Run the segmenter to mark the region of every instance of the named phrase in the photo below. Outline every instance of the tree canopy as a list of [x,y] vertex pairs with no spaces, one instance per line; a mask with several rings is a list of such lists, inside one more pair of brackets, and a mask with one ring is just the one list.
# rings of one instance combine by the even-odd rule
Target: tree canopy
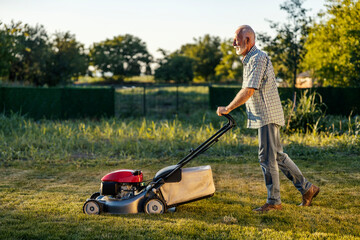
[[50,45],[48,44],[49,40],[48,34],[42,25],[37,25],[33,27],[26,24],[12,22],[9,26],[5,26],[6,35],[12,43],[7,53],[9,54],[7,58],[11,61],[9,62],[8,77],[10,81],[26,81],[38,85],[42,85],[46,83],[46,69],[49,58],[50,57],[51,49]]
[[242,65],[239,56],[236,55],[234,47],[232,45],[232,40],[226,38],[222,43],[219,37],[213,37],[209,35],[204,35],[206,36],[195,39],[195,43],[183,44],[180,49],[171,54],[166,53],[164,50],[160,49],[164,56],[159,62],[160,67],[155,72],[155,79],[158,80],[162,79],[167,81],[174,80],[177,82],[190,82],[194,77],[198,80],[203,81],[219,81],[238,80],[242,79]]
[[215,71],[215,76],[219,78],[221,79],[219,80],[238,80],[242,79],[243,70],[242,65],[242,64],[239,57],[236,53],[235,49],[232,45],[232,39],[228,39],[224,41],[221,44],[220,48],[222,56],[220,61],[218,65],[216,66]]
[[0,25],[0,77],[4,77],[10,81],[26,82],[35,85],[45,85],[54,86],[60,83],[64,83],[69,81],[74,77],[84,74],[87,69],[87,59],[83,45],[76,41],[75,36],[68,33],[58,33],[54,35],[53,42],[42,25],[37,25],[33,27],[26,24],[12,22],[8,25]]
[[205,81],[215,80],[215,68],[220,62],[222,55],[220,48],[220,37],[213,37],[207,34],[204,37],[194,38],[195,43],[187,44],[183,45],[178,52],[179,55],[185,56],[193,59],[194,61],[193,65],[194,69],[194,75],[195,77]]
[[312,71],[313,75],[317,77],[318,85],[338,87],[353,86],[360,86],[360,2],[349,0],[327,0],[327,12],[321,15],[321,21],[313,26],[310,32],[308,40],[305,45],[307,52],[303,64],[305,68]]
[[270,21],[270,27],[276,31],[275,38],[263,33],[258,34],[258,38],[263,48],[268,54],[270,56],[274,66],[275,74],[279,77],[287,81],[291,85],[295,86],[297,73],[298,73],[299,64],[306,52],[304,46],[306,40],[308,35],[310,19],[306,14],[308,10],[302,7],[304,0],[289,0],[280,5],[280,9],[286,11],[288,17],[288,22],[283,24],[277,23]]
[[[4,77],[4,76],[8,77],[9,75],[11,64],[15,57],[15,55],[14,48],[17,46],[14,46],[13,37],[9,28],[1,22],[0,23],[0,77]],[[14,29],[14,33],[12,33],[14,36],[16,29]]]
[[187,83],[192,81],[194,76],[193,71],[193,65],[194,59],[176,54],[177,53],[168,55],[163,49],[158,50],[163,53],[163,59],[160,60],[159,63],[160,66],[155,70],[154,78],[159,81],[163,80],[168,82],[172,80],[178,83]]
[[[142,74],[151,74],[150,64],[154,62],[144,42],[139,38],[130,34],[120,35],[93,44],[89,49],[85,49],[84,45],[77,41],[74,35],[68,32],[62,33],[48,34],[42,25],[30,26],[21,22],[6,24],[0,22],[0,78],[10,81],[29,83],[35,85],[44,85],[53,86],[70,82],[82,75],[89,73],[89,64],[104,77],[110,76],[114,79],[121,79]],[[304,70],[310,71],[318,86],[332,86],[337,87],[360,86],[360,2],[355,0],[326,0],[327,11],[319,14],[319,22],[313,22],[307,15],[308,10],[303,7],[304,0],[286,0],[279,7],[287,13],[287,22],[279,23],[268,20],[275,33],[273,37],[264,33],[257,34],[260,45],[268,54],[272,60],[276,76],[283,79],[290,85],[295,86],[297,74]],[[177,51],[165,55],[159,62],[159,67],[155,71],[155,79],[162,81],[173,81],[183,83],[195,80],[209,82],[238,80],[242,79],[242,65],[229,39],[221,41],[219,37],[207,34],[201,37],[195,38],[193,42],[182,45]]]
[[51,57],[49,61],[47,75],[47,81],[49,81],[49,85],[55,85],[59,83],[65,83],[70,81],[74,77],[78,78],[81,75],[85,75],[88,68],[88,57],[85,51],[83,44],[76,41],[75,36],[68,32],[64,33],[59,32],[54,35],[54,39],[52,43],[52,50]]
[[116,36],[112,39],[108,39],[104,41],[98,43],[94,43],[90,50],[90,57],[91,63],[95,68],[101,72],[102,76],[106,76],[104,74],[108,72],[112,73],[116,78],[122,79],[126,76],[133,76],[140,75],[142,67],[144,67],[146,73],[151,73],[150,67],[149,65],[152,60],[152,57],[147,50],[146,45],[140,38],[133,36],[129,34]]

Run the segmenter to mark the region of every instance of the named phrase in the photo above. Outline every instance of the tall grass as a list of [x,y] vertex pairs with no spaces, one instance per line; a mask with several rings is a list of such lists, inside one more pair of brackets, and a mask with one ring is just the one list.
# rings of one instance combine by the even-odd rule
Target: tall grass
[[302,95],[293,100],[292,102],[289,98],[284,105],[284,109],[285,119],[287,120],[286,127],[286,131],[290,132],[294,132],[299,131],[308,132],[309,130],[314,131],[318,131],[318,126],[321,120],[325,117],[325,113],[324,109],[326,105],[322,103],[322,99],[321,95],[315,92],[311,93],[307,90],[306,90],[300,94]]
[[[36,121],[14,114],[9,117],[0,114],[0,161],[1,165],[28,164],[41,164],[45,162],[56,164],[74,164],[81,165],[98,164],[90,159],[104,158],[104,162],[115,162],[121,159],[134,159],[166,157],[171,158],[180,158],[185,155],[190,148],[194,148],[215,133],[217,129],[226,123],[226,119],[216,116],[214,112],[206,112],[201,114],[197,112],[192,115],[180,117],[176,117],[171,120],[152,119],[146,118],[137,119],[129,118],[124,120],[112,119],[102,119],[98,121],[88,120],[76,120],[56,121],[44,120]],[[360,122],[358,116],[346,120],[335,117],[329,118],[335,122],[327,121],[326,125],[321,127],[328,130],[309,134],[298,132],[283,136],[285,146],[300,146],[311,147],[320,152],[334,150],[341,152],[353,151],[359,152],[359,137]],[[257,145],[256,131],[245,129],[246,116],[239,111],[235,116],[239,126],[223,136],[217,145],[208,151],[210,155],[229,156],[239,154],[239,147],[244,154],[252,152]],[[303,154],[294,149],[291,153],[296,155]]]

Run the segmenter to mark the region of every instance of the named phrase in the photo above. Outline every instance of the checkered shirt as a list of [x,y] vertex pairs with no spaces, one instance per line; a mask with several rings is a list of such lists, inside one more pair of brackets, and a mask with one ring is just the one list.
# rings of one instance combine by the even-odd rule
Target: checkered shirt
[[259,128],[265,125],[272,123],[282,126],[285,124],[283,111],[276,84],[274,70],[271,61],[267,55],[267,54],[253,46],[247,55],[242,59],[243,65],[243,81],[242,88],[255,88],[254,94],[250,97],[246,103],[246,110],[248,117],[247,128]]

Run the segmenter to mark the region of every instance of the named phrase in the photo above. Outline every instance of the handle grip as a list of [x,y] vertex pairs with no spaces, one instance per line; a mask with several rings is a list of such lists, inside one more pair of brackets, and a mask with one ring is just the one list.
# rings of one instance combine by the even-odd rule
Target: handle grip
[[222,116],[226,117],[228,119],[230,127],[235,127],[236,125],[236,123],[233,117],[229,114],[223,114]]

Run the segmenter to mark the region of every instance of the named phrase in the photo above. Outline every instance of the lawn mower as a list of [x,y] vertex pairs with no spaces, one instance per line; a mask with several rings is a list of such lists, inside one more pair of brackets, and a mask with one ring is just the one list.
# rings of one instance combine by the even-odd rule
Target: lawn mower
[[180,205],[213,196],[215,189],[211,168],[210,166],[203,166],[182,168],[193,159],[210,148],[225,133],[236,125],[234,119],[229,115],[222,115],[229,120],[225,125],[212,136],[195,149],[191,149],[189,154],[175,165],[166,167],[158,171],[152,180],[148,181],[143,181],[143,174],[141,170],[135,170],[123,169],[112,172],[104,176],[101,180],[100,192],[93,193],[83,206],[83,212],[86,214],[99,214],[103,213],[120,214],[132,214],[142,212],[150,214],[161,214],[167,211],[173,210]]

